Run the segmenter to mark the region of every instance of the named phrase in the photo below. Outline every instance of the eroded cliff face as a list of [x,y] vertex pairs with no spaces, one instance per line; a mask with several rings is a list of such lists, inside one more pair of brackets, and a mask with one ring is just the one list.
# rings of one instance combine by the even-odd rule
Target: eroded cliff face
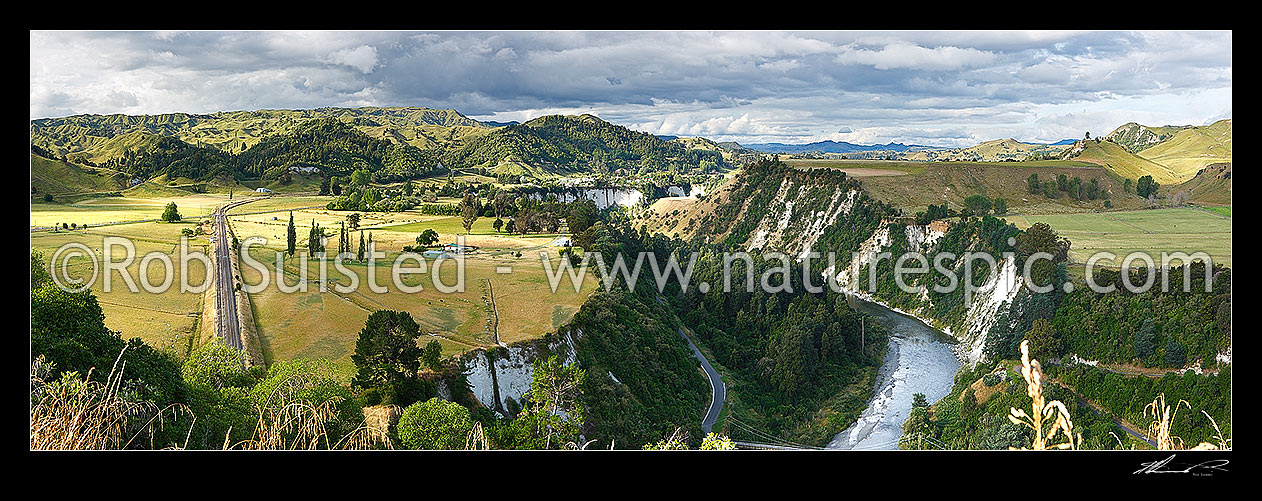
[[[992,326],[999,321],[1009,321],[999,315],[1005,304],[1011,304],[1024,284],[1014,257],[1008,256],[998,263],[998,272],[991,274],[969,300],[962,325],[954,325],[934,317],[931,312],[932,301],[926,288],[920,292],[919,305],[909,311],[891,305],[883,298],[873,294],[869,283],[860,279],[860,272],[876,260],[879,254],[887,251],[891,244],[890,233],[895,226],[886,222],[870,237],[862,243],[858,252],[849,263],[834,275],[838,285],[848,293],[885,306],[904,314],[915,317],[953,337],[960,343],[954,347],[957,357],[963,362],[972,365],[982,360],[986,337]],[[929,256],[938,242],[946,233],[945,229],[934,225],[907,225],[903,227],[910,252],[919,252]],[[957,263],[953,272],[962,277],[962,263]],[[824,273],[833,273],[831,268]]]
[[555,354],[560,357],[564,365],[568,366],[577,362],[576,342],[583,336],[580,328],[566,328],[555,334],[544,338],[511,344],[504,348],[498,348],[491,351],[480,349],[466,353],[460,360],[472,392],[476,399],[488,408],[503,416],[506,412],[508,398],[520,402],[523,395],[529,392],[533,377],[533,361]]
[[[745,246],[747,251],[755,250],[780,251],[798,258],[806,256],[827,228],[837,222],[839,216],[848,215],[853,208],[860,192],[855,189],[823,188],[804,183],[796,183],[786,178],[781,182],[775,197],[765,209],[767,215],[762,218]],[[819,203],[826,198],[827,203]],[[802,203],[808,200],[812,203]]]

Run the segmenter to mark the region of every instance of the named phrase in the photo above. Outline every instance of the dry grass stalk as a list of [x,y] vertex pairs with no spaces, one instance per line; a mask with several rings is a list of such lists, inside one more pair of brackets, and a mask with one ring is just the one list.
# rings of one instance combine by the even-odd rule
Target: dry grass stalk
[[[1151,416],[1153,420],[1148,426],[1148,432],[1151,438],[1156,442],[1158,450],[1182,450],[1184,445],[1182,438],[1171,434],[1170,427],[1181,404],[1191,409],[1190,403],[1185,400],[1179,400],[1173,407],[1167,404],[1163,392],[1144,408],[1143,415],[1147,417]],[[1200,411],[1210,420],[1215,429],[1216,433],[1214,437],[1219,443],[1202,442],[1190,450],[1225,450],[1230,449],[1230,440],[1223,437],[1221,430],[1214,419],[1204,410]]]
[[93,450],[122,449],[131,446],[138,438],[147,433],[152,447],[154,434],[182,412],[188,412],[187,406],[175,404],[160,408],[152,402],[135,399],[124,385],[123,376],[124,363],[120,364],[124,347],[104,383],[91,380],[92,370],[81,380],[76,373],[63,374],[61,378],[51,382],[46,380],[55,369],[41,354],[31,364],[30,428],[30,450]]
[[1210,420],[1216,432],[1216,433],[1213,437],[1220,443],[1216,444],[1212,444],[1205,442],[1203,442],[1193,449],[1196,450],[1231,450],[1231,439],[1227,438],[1224,438],[1217,422],[1206,412],[1203,409],[1201,412]]
[[[1029,341],[1024,339],[1020,347],[1022,354],[1022,376],[1027,383],[1027,393],[1032,399],[1032,414],[1027,414],[1024,410],[1010,408],[1009,420],[1016,424],[1022,424],[1032,429],[1035,433],[1033,444],[1033,450],[1060,449],[1075,449],[1076,443],[1069,413],[1065,405],[1058,400],[1046,402],[1043,396],[1043,373],[1038,360],[1031,360],[1029,356]],[[1058,434],[1063,435],[1065,441],[1048,445],[1048,442],[1056,438]],[[1048,420],[1053,424],[1045,431],[1045,424]]]
[[480,422],[475,422],[473,427],[467,435],[465,449],[468,450],[489,450],[491,447],[488,439]]
[[1181,437],[1171,435],[1170,426],[1180,404],[1185,405],[1190,409],[1190,404],[1184,400],[1180,400],[1172,407],[1166,404],[1164,393],[1157,396],[1151,403],[1145,406],[1142,414],[1146,417],[1152,416],[1153,420],[1148,426],[1147,430],[1150,437],[1154,439],[1158,450],[1172,450],[1183,449]]
[[335,443],[331,443],[327,424],[338,419],[336,406],[343,400],[339,397],[333,397],[317,405],[308,402],[298,397],[301,391],[315,385],[301,374],[294,374],[287,378],[270,393],[263,405],[256,405],[258,416],[252,438],[233,444],[229,443],[230,430],[225,439],[224,449],[261,450],[371,449],[393,448],[389,437],[376,427],[368,426],[366,422],[349,432]]

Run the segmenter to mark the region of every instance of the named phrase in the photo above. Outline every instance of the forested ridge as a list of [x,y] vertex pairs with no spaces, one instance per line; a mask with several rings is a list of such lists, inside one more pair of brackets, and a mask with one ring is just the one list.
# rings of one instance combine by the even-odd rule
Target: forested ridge
[[511,125],[471,140],[459,148],[443,153],[444,164],[462,167],[485,166],[494,168],[502,159],[511,158],[528,165],[546,166],[550,171],[568,173],[587,172],[599,174],[621,169],[636,173],[663,171],[682,173],[695,169],[707,172],[727,165],[720,152],[688,149],[676,142],[665,141],[651,134],[635,131],[603,121],[591,115],[573,116],[543,116],[521,124]]
[[200,180],[224,175],[239,180],[274,180],[287,174],[290,168],[317,169],[324,177],[345,175],[359,169],[368,169],[376,182],[393,182],[430,176],[453,167],[470,169],[493,176],[602,175],[617,171],[628,174],[712,172],[728,166],[720,152],[696,149],[600,120],[593,116],[546,116],[525,123],[493,128],[450,110],[374,109],[336,109],[235,112],[207,115],[172,114],[152,116],[88,115],[32,121],[32,144],[53,158],[119,169],[131,175],[149,177],[162,174]]

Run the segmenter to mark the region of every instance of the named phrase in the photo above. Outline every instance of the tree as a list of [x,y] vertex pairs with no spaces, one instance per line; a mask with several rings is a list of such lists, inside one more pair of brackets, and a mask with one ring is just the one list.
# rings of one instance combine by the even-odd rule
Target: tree
[[46,360],[55,364],[55,371],[48,376],[54,378],[65,372],[91,373],[91,380],[103,382],[117,362],[127,387],[137,392],[139,397],[153,401],[161,406],[185,401],[185,385],[180,375],[180,363],[172,355],[154,348],[137,338],[126,340],[105,325],[105,316],[92,291],[69,292],[62,289],[52,281],[40,254],[32,253],[32,264],[30,311],[30,356],[44,355]]
[[1186,355],[1186,351],[1182,344],[1172,335],[1168,335],[1165,350],[1165,366],[1179,368],[1183,367],[1187,360]]
[[[322,448],[330,448],[363,421],[363,412],[348,388],[338,380],[333,364],[326,359],[314,360],[299,359],[290,361],[277,360],[268,366],[267,373],[249,389],[249,397],[258,408],[279,411],[271,414],[288,415],[289,409],[280,408],[297,403],[315,408],[326,407],[331,413],[322,423],[326,434]],[[286,442],[293,442],[299,431],[294,430],[286,436]]]
[[698,450],[735,450],[736,448],[735,443],[727,436],[718,434],[711,432],[704,437]]
[[526,435],[518,439],[529,447],[549,449],[554,445],[562,445],[567,441],[577,441],[581,424],[585,421],[585,407],[582,402],[582,388],[586,378],[586,371],[576,365],[564,366],[558,357],[554,355],[548,358],[536,360],[533,364],[533,379],[523,412],[515,421],[520,426],[519,430]]
[[358,335],[355,351],[351,358],[357,370],[351,385],[361,389],[375,389],[390,403],[407,405],[420,399],[417,382],[421,353],[416,341],[419,334],[419,327],[407,312],[388,310],[378,310],[369,315],[365,325]]
[[177,206],[175,202],[169,202],[165,207],[165,209],[161,216],[161,220],[168,223],[181,221],[182,217],[178,210]]
[[501,190],[495,193],[492,203],[496,218],[501,218],[506,215],[506,212],[510,205],[511,200],[508,192]]
[[309,252],[313,255],[324,251],[325,247],[324,242],[324,235],[323,230],[313,218],[312,222],[312,226],[309,232],[308,243]]
[[971,214],[980,217],[988,215],[991,208],[991,200],[982,195],[973,195],[966,198],[964,201],[966,207]]
[[1027,189],[1028,193],[1033,194],[1038,194],[1042,192],[1042,188],[1039,181],[1037,173],[1036,173],[1030,175],[1027,179]]
[[359,229],[359,227],[361,220],[361,214],[357,212],[354,212],[346,216],[346,223],[349,229],[352,231]]
[[926,396],[922,393],[917,392],[913,396],[913,407],[926,408],[929,406]]
[[1039,318],[1034,321],[1030,330],[1026,333],[1025,338],[1030,341],[1030,357],[1041,358],[1057,357],[1061,354],[1062,348],[1062,342],[1059,335],[1056,330],[1047,319]]
[[494,230],[499,233],[504,224],[504,220],[497,216],[492,225]]
[[467,409],[456,403],[436,398],[432,398],[426,401],[414,403],[405,409],[399,419],[397,426],[398,435],[401,442],[407,449],[437,449],[442,450],[463,449],[468,433],[473,429],[473,422]]
[[434,229],[426,229],[416,237],[415,241],[419,245],[425,247],[433,245],[439,241],[439,235]]
[[290,211],[290,217],[287,229],[287,254],[292,257],[296,250],[296,243],[297,235],[292,211]]
[[599,220],[599,209],[596,207],[595,202],[587,199],[583,199],[571,203],[569,209],[567,216],[567,223],[569,227],[569,231],[574,234],[581,233]]
[[361,262],[365,260],[366,249],[364,236],[364,232],[360,230],[360,234],[358,250],[356,256],[356,260]]
[[421,361],[424,366],[432,370],[440,369],[441,363],[441,358],[442,348],[440,343],[436,340],[430,340],[422,350]]
[[471,228],[478,218],[481,211],[481,207],[480,198],[472,191],[468,191],[465,195],[460,204],[462,219],[462,224],[467,235],[471,230]]
[[995,197],[992,202],[993,206],[993,210],[996,215],[1003,215],[1007,214],[1008,210],[1007,206],[1006,199],[999,197]]
[[1152,318],[1145,318],[1134,338],[1134,353],[1136,358],[1147,365],[1149,359],[1155,352],[1157,344],[1157,338],[1156,325]]
[[203,345],[191,353],[183,365],[182,374],[189,391],[188,404],[195,419],[189,433],[190,448],[222,448],[225,441],[234,444],[246,439],[252,434],[257,417],[254,413],[254,404],[249,395],[249,389],[255,382],[245,369],[243,352],[219,342],[211,342]]
[[30,285],[33,290],[40,288],[45,284],[50,283],[52,279],[48,268],[43,263],[44,254],[31,248],[30,255],[31,264],[30,281]]
[[1151,195],[1155,195],[1160,187],[1159,183],[1155,182],[1151,176],[1152,175],[1146,175],[1139,178],[1135,185],[1135,192],[1139,197],[1147,198]]
[[351,173],[351,183],[362,187],[368,185],[371,180],[371,175],[369,171],[365,169],[359,169]]
[[792,399],[809,393],[819,364],[818,351],[814,344],[814,336],[808,326],[799,324],[790,328],[779,337],[772,348],[774,364],[770,382],[781,392]]
[[1017,256],[1022,263],[1035,253],[1044,252],[1052,255],[1052,260],[1039,259],[1031,266],[1030,279],[1039,287],[1051,284],[1055,276],[1056,265],[1067,259],[1070,242],[1066,239],[1059,237],[1051,227],[1045,223],[1038,222],[1016,237],[1016,244]]

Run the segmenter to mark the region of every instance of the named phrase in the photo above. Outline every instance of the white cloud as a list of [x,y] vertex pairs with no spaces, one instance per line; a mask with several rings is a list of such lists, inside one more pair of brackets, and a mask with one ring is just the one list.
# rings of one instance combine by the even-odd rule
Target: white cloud
[[806,142],[824,139],[945,145],[1004,137],[1044,141],[1102,133],[1129,120],[1158,124],[1201,123],[1231,115],[1232,32],[489,32],[408,33],[392,32],[30,32],[30,116],[34,118],[84,113],[200,113],[242,109],[372,105],[450,107],[479,119],[524,121],[549,113],[591,113],[619,124],[658,134],[693,135],[745,142]]
[[350,49],[342,49],[329,54],[328,59],[331,63],[349,66],[356,69],[365,74],[371,73],[378,63],[377,54],[375,47],[365,45]]
[[879,50],[872,50],[849,47],[834,59],[840,64],[866,64],[882,70],[896,69],[947,70],[984,65],[995,60],[995,54],[987,51],[949,46],[929,48],[910,43],[900,42],[887,45]]

